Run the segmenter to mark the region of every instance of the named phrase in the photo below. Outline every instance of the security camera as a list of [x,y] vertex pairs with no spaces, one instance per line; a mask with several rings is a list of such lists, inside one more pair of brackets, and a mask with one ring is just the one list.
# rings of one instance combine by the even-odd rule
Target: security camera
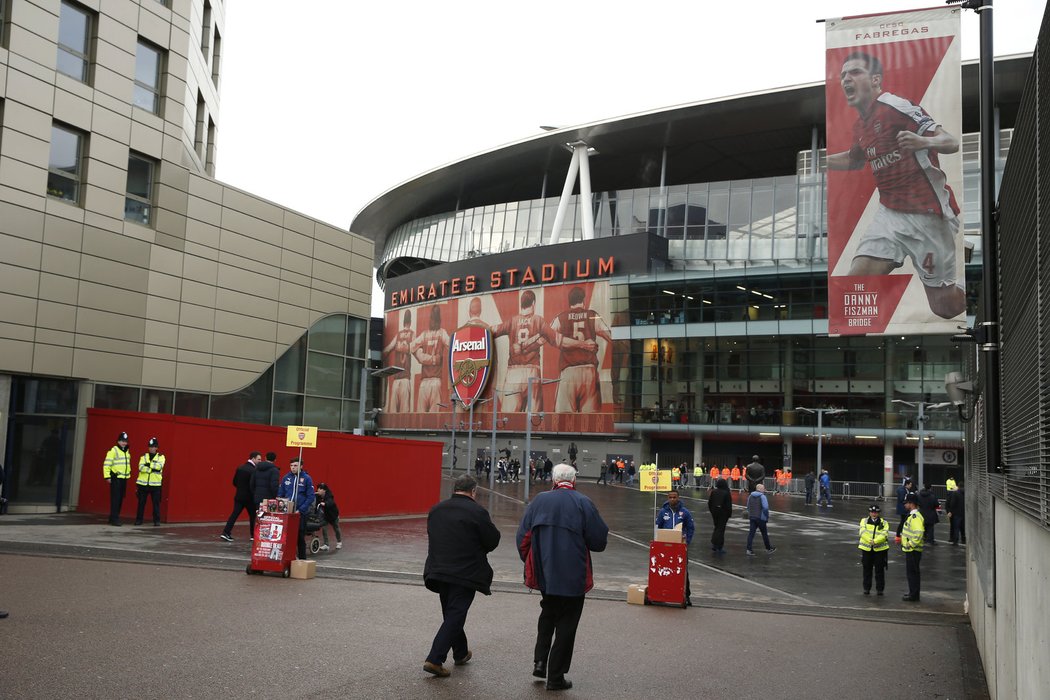
[[973,383],[969,381],[965,381],[961,372],[955,371],[946,374],[944,381],[945,385],[945,390],[948,395],[950,401],[956,406],[961,406],[966,403],[966,393],[972,393],[973,389]]

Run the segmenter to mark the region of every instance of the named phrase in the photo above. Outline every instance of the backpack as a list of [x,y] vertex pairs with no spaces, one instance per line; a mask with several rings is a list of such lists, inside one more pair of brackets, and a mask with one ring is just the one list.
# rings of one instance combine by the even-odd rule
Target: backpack
[[757,491],[753,491],[749,496],[747,503],[748,518],[761,520],[763,515],[763,509],[762,505],[761,492]]

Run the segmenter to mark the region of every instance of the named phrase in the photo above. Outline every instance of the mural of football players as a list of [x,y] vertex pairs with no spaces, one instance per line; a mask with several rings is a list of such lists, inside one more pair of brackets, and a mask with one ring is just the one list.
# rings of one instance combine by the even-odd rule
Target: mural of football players
[[414,333],[411,327],[412,321],[411,309],[407,309],[403,312],[402,321],[402,327],[388,345],[383,349],[383,355],[390,357],[386,366],[400,367],[406,370],[392,378],[386,409],[387,413],[403,413],[411,411],[411,375],[410,371],[411,347],[414,337]]
[[551,325],[555,332],[567,338],[571,338],[582,344],[574,347],[562,344],[559,362],[561,377],[558,386],[555,410],[560,413],[567,412],[597,412],[601,406],[598,366],[598,356],[596,338],[601,337],[608,343],[612,342],[611,331],[598,312],[586,307],[586,291],[581,287],[574,287],[568,294],[569,309],[559,314]]
[[500,407],[503,412],[524,412],[527,407],[529,377],[534,377],[531,406],[533,411],[542,411],[542,397],[540,389],[540,350],[543,343],[547,341],[557,344],[557,337],[543,318],[535,312],[536,293],[528,288],[521,293],[519,312],[492,329],[493,338],[508,335],[510,345]]
[[433,412],[439,410],[442,397],[442,371],[444,367],[449,346],[449,333],[441,327],[441,310],[439,306],[432,306],[430,312],[429,327],[418,335],[412,343],[411,352],[420,365],[421,378],[417,400],[417,412]]

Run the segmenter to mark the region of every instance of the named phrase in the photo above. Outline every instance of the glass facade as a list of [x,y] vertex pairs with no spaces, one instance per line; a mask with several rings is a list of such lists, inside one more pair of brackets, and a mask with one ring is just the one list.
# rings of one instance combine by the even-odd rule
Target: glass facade
[[[668,238],[670,263],[677,269],[708,269],[717,265],[741,267],[763,263],[805,269],[816,263],[825,271],[827,219],[824,150],[818,151],[818,172],[812,172],[812,151],[799,152],[795,176],[674,185],[663,188],[641,188],[592,194],[595,237],[605,237],[649,231]],[[549,244],[559,197],[540,199],[489,205],[417,219],[400,226],[390,234],[380,264],[404,257],[446,262]],[[966,134],[962,141],[964,176],[964,221],[967,240],[979,255],[980,237],[978,134]],[[560,241],[583,240],[578,195],[571,196]],[[1001,131],[997,179],[1001,177],[1013,130]],[[599,155],[591,167],[601,167]]]
[[351,432],[358,427],[362,368],[366,368],[367,320],[337,314],[324,317],[288,348],[275,363],[248,386],[229,394],[215,394],[180,392],[156,388],[101,384],[95,386],[94,407],[157,413],[172,413],[185,416],[271,425],[312,425],[322,429]]

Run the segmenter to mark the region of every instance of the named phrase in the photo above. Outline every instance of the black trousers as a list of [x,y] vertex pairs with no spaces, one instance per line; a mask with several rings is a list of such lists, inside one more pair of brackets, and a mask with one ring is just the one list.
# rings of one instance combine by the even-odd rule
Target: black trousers
[[965,524],[964,516],[956,514],[952,514],[950,517],[950,541],[956,543],[960,541],[964,544],[966,543]]
[[919,597],[920,593],[920,563],[922,555],[922,551],[905,552],[905,561],[907,582],[908,582],[909,595],[915,597]]
[[233,509],[224,529],[222,534],[230,535],[235,524],[242,510],[246,510],[248,513],[251,537],[254,537],[255,525],[256,508],[252,502],[239,500],[236,497],[233,502]]
[[113,477],[110,478],[110,510],[109,523],[119,523],[122,504],[126,493],[127,479],[121,478]]
[[160,524],[160,514],[161,486],[153,486],[137,485],[137,497],[138,501],[135,524],[142,524],[147,498],[151,499],[152,503],[153,520],[154,524]]
[[712,532],[711,541],[712,547],[718,550],[724,549],[725,532],[727,523],[729,519],[728,515],[723,517],[714,517],[714,527]]
[[905,514],[900,515],[900,521],[897,528],[896,533],[896,537],[900,539],[902,531],[905,522],[909,516],[908,512],[903,513]]
[[885,572],[888,561],[888,550],[876,551],[866,551],[862,550],[863,588],[865,592],[870,591],[872,587],[873,571],[874,573],[875,585],[878,592],[884,591],[885,587]]
[[466,617],[476,593],[474,589],[446,582],[437,582],[443,621],[436,634],[426,660],[439,665],[444,663],[451,649],[454,660],[467,656],[468,644],[464,629]]
[[572,597],[543,594],[541,600],[541,612],[537,627],[537,637],[534,655],[534,662],[547,661],[547,682],[562,678],[570,669],[576,632],[582,613],[585,596]]

